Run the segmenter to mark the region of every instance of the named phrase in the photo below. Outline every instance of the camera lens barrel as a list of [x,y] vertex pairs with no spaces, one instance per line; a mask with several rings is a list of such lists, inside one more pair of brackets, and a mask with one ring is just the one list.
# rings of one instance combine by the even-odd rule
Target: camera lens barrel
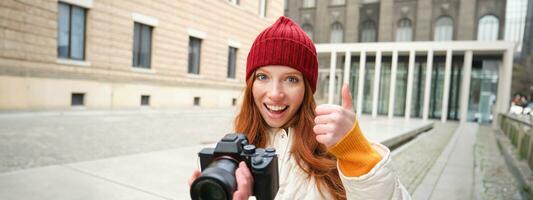
[[194,200],[205,200],[209,199],[216,200],[228,200],[232,199],[233,194],[237,187],[236,179],[234,175],[237,168],[239,164],[233,159],[229,158],[221,157],[210,164],[194,182],[191,186],[191,198]]

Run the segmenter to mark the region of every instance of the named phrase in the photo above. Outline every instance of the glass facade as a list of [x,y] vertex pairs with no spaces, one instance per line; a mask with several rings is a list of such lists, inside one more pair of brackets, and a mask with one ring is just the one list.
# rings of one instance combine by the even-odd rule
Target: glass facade
[[492,107],[496,100],[497,89],[498,71],[498,67],[499,63],[498,60],[490,59],[482,59],[478,60],[474,59],[472,66],[471,80],[468,112],[467,117],[467,121],[471,121],[481,123],[486,123],[492,121]]
[[405,114],[406,95],[407,91],[407,87],[408,65],[408,56],[399,56],[398,59],[397,69],[395,95],[394,116],[404,116]]
[[[423,118],[424,99],[426,84],[430,84],[428,119],[441,119],[443,112],[443,102],[445,75],[446,56],[441,53],[434,54],[431,72],[427,72],[427,56],[416,56],[413,71],[413,80],[410,118]],[[473,58],[471,85],[469,97],[467,121],[486,123],[492,121],[492,108],[496,100],[498,76],[498,67],[501,63],[501,59],[488,56],[481,57],[477,56]],[[373,94],[374,87],[378,87],[377,114],[383,116],[388,116],[391,86],[392,58],[391,54],[383,54],[382,58],[378,86],[374,85],[376,57],[372,55],[366,57],[362,103],[362,114],[372,114]],[[459,120],[460,104],[460,94],[462,79],[464,59],[463,55],[452,56],[450,75],[447,114],[447,120]],[[394,116],[405,117],[407,86],[409,67],[409,56],[401,53],[398,57],[395,88]],[[360,56],[352,56],[349,84],[352,94],[353,106],[357,106],[357,98],[360,75]],[[339,67],[344,65],[344,56],[338,56],[342,61],[337,63],[335,96],[340,96],[340,89],[343,81],[338,79],[343,73]],[[327,97],[327,90],[329,82],[329,69],[324,69],[321,73],[325,78],[320,80],[325,89],[323,97]],[[431,73],[430,83],[425,82],[427,73]],[[340,99],[335,99],[335,102],[340,103]]]
[[379,115],[387,115],[388,113],[389,101],[390,92],[391,70],[391,57],[389,56],[383,56],[382,59],[380,73],[379,89],[378,94],[378,109],[377,111]]

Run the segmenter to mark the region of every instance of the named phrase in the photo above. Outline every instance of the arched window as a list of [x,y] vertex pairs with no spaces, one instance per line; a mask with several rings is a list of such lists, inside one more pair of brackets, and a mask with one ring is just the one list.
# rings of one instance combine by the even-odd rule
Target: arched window
[[361,29],[361,37],[360,41],[363,42],[376,42],[376,35],[377,31],[376,30],[376,26],[374,22],[370,20],[366,20],[368,21],[363,22]]
[[399,19],[398,26],[396,32],[396,41],[412,41],[412,25],[411,20],[408,19],[408,18],[404,18],[400,20]]
[[449,41],[453,39],[453,21],[451,17],[447,16],[442,16],[436,21],[435,25],[434,36],[434,40],[437,41]]
[[305,8],[314,8],[316,4],[315,0],[303,0],[303,4],[302,7]]
[[329,4],[334,5],[345,5],[345,0],[331,0],[331,3]]
[[498,40],[499,25],[499,21],[497,17],[493,15],[486,15],[479,20],[478,25],[478,29],[477,40],[482,41],[493,41]]
[[344,36],[343,33],[343,28],[341,24],[342,23],[336,22],[331,25],[330,42],[333,43],[342,43],[343,41]]
[[304,24],[303,26],[302,24],[302,28],[307,35],[308,35],[311,40],[313,40],[313,29],[312,25],[308,24]]

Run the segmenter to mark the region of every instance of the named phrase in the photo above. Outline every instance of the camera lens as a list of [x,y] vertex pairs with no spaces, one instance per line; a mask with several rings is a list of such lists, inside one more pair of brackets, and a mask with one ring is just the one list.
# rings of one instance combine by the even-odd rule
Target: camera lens
[[191,186],[191,198],[195,200],[218,200],[231,199],[234,191],[236,190],[237,184],[236,185],[235,171],[237,168],[237,162],[230,158],[218,158],[211,163],[193,183]]
[[227,199],[224,189],[217,183],[209,179],[207,179],[199,183],[200,193],[200,199],[205,200],[223,200]]

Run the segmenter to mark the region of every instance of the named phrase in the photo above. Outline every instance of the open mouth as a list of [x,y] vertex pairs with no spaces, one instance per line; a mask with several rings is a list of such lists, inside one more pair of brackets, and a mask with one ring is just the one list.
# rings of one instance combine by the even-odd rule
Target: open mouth
[[265,107],[269,112],[277,114],[284,112],[289,106],[285,105],[270,105],[264,104]]

